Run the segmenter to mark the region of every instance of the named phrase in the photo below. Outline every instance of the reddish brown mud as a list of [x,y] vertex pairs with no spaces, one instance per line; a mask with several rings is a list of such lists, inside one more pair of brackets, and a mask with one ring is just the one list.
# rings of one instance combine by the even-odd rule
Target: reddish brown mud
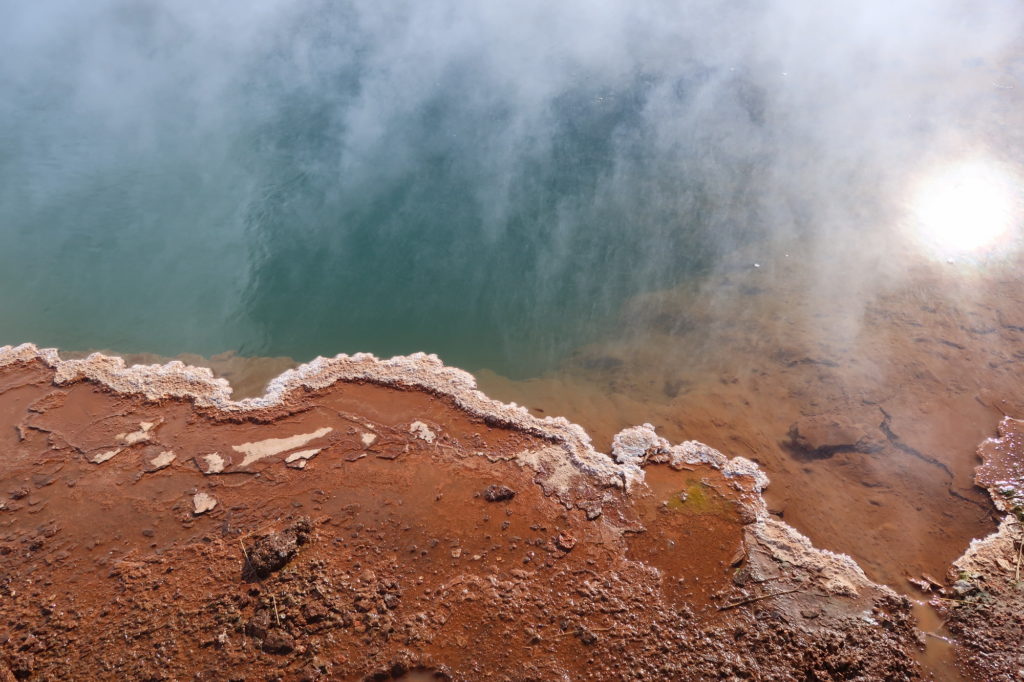
[[131,370],[100,357],[69,364],[27,348],[0,350],[0,494],[0,595],[0,674],[17,679],[379,679],[699,679],[725,677],[764,679],[913,679],[918,673],[911,653],[918,645],[906,599],[870,582],[849,558],[820,551],[766,511],[760,492],[766,481],[754,465],[692,442],[674,447],[644,426],[617,434],[611,457],[591,450],[583,432],[560,420],[539,420],[473,393],[463,375],[420,357],[390,364],[361,357],[322,362],[272,384],[267,399],[233,404],[209,377],[180,366]]

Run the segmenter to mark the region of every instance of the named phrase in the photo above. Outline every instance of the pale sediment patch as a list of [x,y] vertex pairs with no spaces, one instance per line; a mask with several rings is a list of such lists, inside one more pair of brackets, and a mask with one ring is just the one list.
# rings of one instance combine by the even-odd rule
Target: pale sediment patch
[[196,515],[200,515],[214,509],[218,503],[214,497],[204,492],[198,492],[193,497],[193,513]]
[[117,449],[108,450],[97,454],[90,458],[91,463],[101,464],[111,459],[122,451],[123,448],[115,448]]
[[157,471],[167,467],[175,460],[176,456],[173,451],[164,451],[149,461],[148,471]]
[[239,466],[244,467],[262,459],[304,446],[311,442],[328,434],[334,429],[330,427],[323,427],[313,432],[305,434],[299,434],[284,438],[274,438],[232,446],[234,450],[246,455]]
[[585,477],[565,458],[563,450],[556,446],[544,448],[524,450],[515,456],[516,463],[533,470],[536,474],[535,481],[539,484],[546,495],[560,497],[571,491],[577,491],[586,484]]
[[320,453],[322,449],[309,449],[291,453],[285,458],[285,463],[293,468],[304,469],[308,461]]
[[[123,447],[114,447],[99,453],[89,458],[90,462],[100,464],[108,461],[127,448],[137,444],[150,442],[152,434],[152,430],[159,425],[159,421],[153,422],[140,422],[138,430],[130,432],[125,432],[117,434],[113,440],[123,444]],[[4,362],[0,362],[0,366],[3,366]],[[161,453],[161,457],[168,453]]]
[[227,465],[230,464],[230,460],[218,453],[214,452],[196,457],[195,460],[197,465],[204,474],[215,474],[222,473]]
[[368,447],[372,445],[377,439],[376,434],[366,432],[360,435],[361,441],[364,447]]
[[129,446],[149,441],[151,436],[150,432],[157,424],[157,422],[141,422],[137,431],[118,434],[116,437],[117,440]]
[[428,443],[433,443],[436,438],[436,434],[424,423],[420,421],[414,421],[409,428],[409,433],[415,437]]

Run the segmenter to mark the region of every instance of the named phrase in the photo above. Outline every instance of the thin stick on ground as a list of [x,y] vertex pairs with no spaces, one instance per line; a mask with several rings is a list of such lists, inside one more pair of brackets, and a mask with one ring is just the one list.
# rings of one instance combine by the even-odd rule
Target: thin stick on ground
[[239,543],[245,559],[245,567],[247,572],[251,571],[253,567],[247,551],[241,538],[239,538]]
[[1018,542],[1018,548],[1016,560],[1015,571],[1015,582],[1020,582],[1020,568],[1021,564],[1022,552],[1024,552],[1024,533],[1022,533],[1022,536]]
[[761,595],[745,599],[738,602],[732,603],[718,608],[718,611],[723,611],[727,610],[769,598],[782,596],[803,590],[802,588],[798,587],[775,593]]

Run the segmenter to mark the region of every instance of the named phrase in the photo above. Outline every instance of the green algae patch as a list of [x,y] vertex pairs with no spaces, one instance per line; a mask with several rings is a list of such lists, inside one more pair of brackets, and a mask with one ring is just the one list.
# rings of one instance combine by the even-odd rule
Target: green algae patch
[[672,494],[663,502],[662,507],[668,511],[696,515],[735,516],[735,504],[723,495],[712,485],[701,479],[686,479],[684,488]]

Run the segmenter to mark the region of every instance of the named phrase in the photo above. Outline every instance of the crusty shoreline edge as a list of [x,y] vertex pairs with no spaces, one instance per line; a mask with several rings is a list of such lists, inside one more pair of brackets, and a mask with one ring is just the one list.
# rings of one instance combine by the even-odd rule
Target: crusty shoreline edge
[[118,393],[143,396],[152,402],[168,398],[188,399],[198,406],[238,414],[284,405],[291,393],[300,389],[321,390],[339,382],[363,381],[388,386],[419,389],[448,398],[468,414],[548,440],[565,452],[573,468],[601,485],[628,489],[644,480],[643,465],[648,460],[676,464],[707,464],[720,470],[728,477],[751,476],[756,499],[747,503],[755,519],[746,526],[746,536],[783,562],[811,570],[823,579],[821,586],[834,595],[856,596],[862,588],[897,596],[889,587],[871,582],[857,563],[847,555],[816,548],[803,534],[770,516],[761,494],[769,480],[755,463],[742,457],[729,458],[703,443],[688,441],[672,446],[647,424],[626,429],[615,436],[611,455],[596,451],[586,430],[563,417],[536,417],[520,406],[494,400],[479,391],[474,377],[464,370],[446,366],[435,354],[417,353],[382,360],[370,353],[340,354],[332,358],[320,357],[282,373],[268,384],[265,395],[234,401],[228,380],[215,377],[210,368],[191,366],[177,360],[159,364],[127,366],[124,358],[96,353],[80,359],[60,359],[57,349],[27,344],[0,347],[0,367],[39,360],[54,370],[54,384],[62,385],[84,380],[95,381]]

